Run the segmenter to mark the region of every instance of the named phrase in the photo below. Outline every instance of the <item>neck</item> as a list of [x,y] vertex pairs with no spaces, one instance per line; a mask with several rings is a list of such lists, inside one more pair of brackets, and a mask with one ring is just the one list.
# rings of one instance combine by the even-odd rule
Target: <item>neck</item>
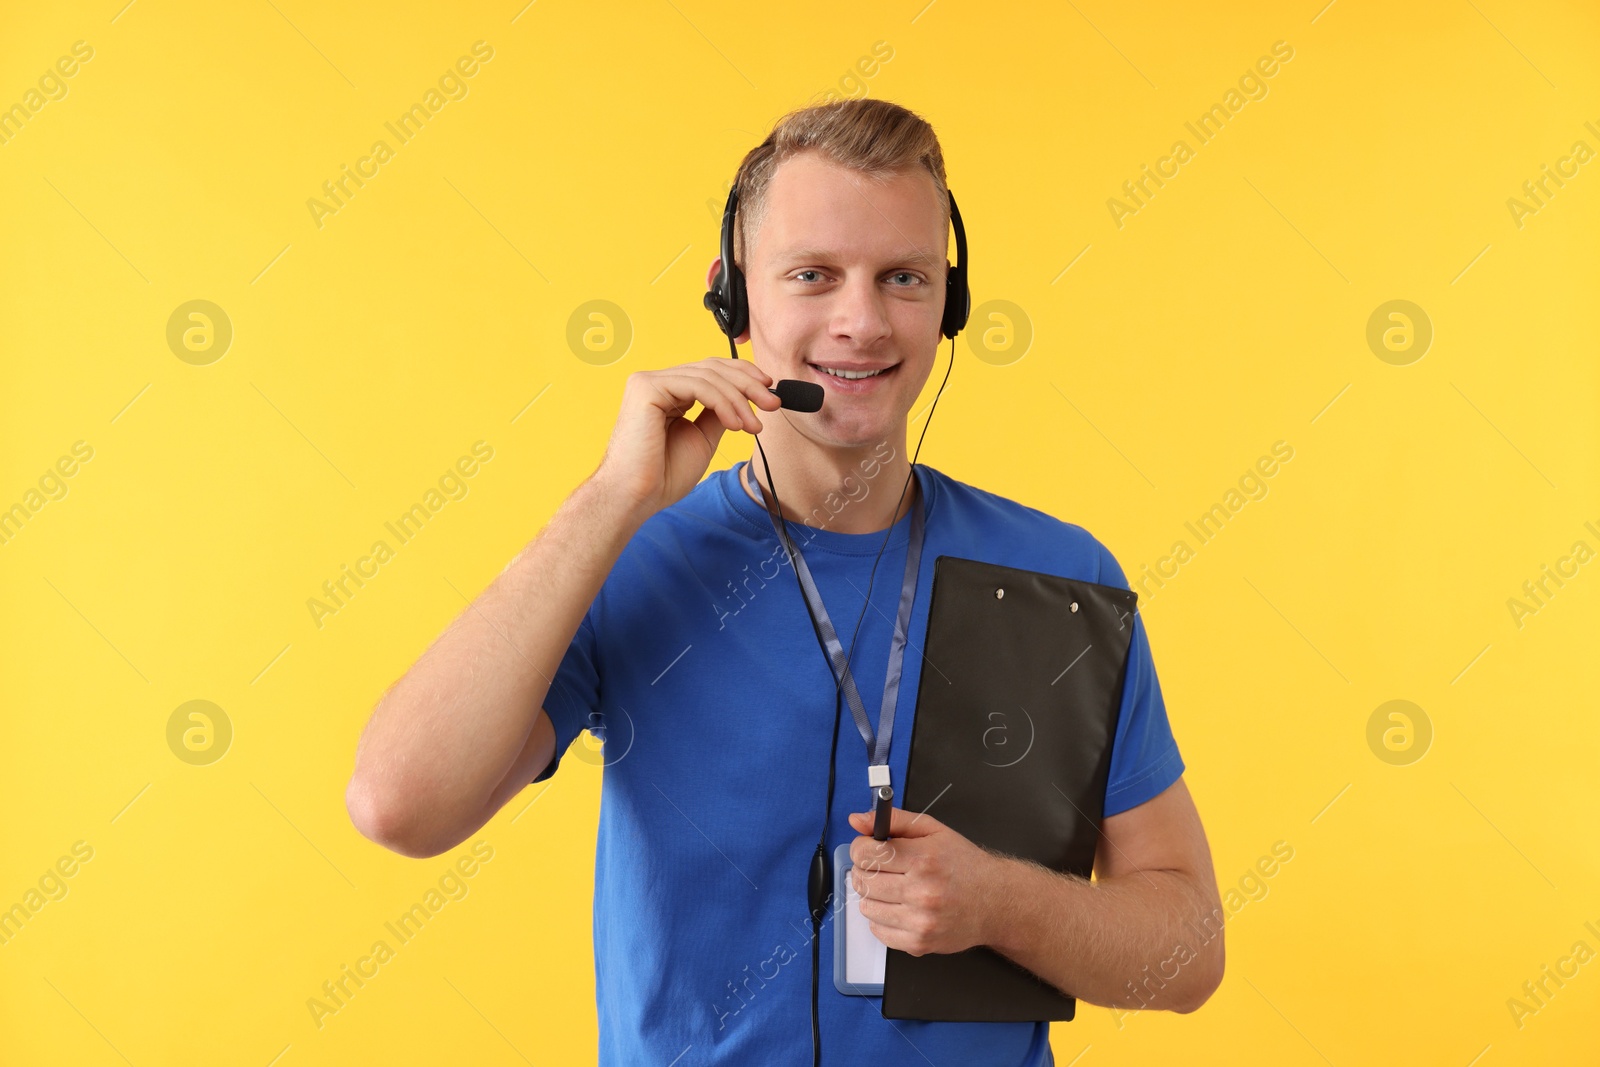
[[[761,442],[781,499],[781,513],[785,519],[842,533],[858,534],[881,532],[910,513],[911,507],[919,500],[919,487],[915,478],[907,485],[911,469],[902,434],[898,442],[887,442],[850,449],[821,449],[807,443],[798,447],[774,447],[774,442]],[[765,508],[764,494],[772,492],[760,451],[753,449],[750,462],[745,470],[751,481],[746,491]]]

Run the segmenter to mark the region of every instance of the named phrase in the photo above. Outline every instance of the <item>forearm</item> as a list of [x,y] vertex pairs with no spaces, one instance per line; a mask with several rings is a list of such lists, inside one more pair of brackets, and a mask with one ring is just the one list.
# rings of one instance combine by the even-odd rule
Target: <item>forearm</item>
[[641,519],[593,476],[573,491],[540,533],[450,625],[378,703],[360,740],[349,790],[352,812],[362,808],[371,827],[426,851],[482,824],[485,810],[513,763],[522,757],[554,675],[584,615]]
[[1093,882],[1009,857],[997,857],[995,904],[988,923],[987,944],[1070,995],[1096,1005],[1134,1009],[1195,1010],[1216,988],[1223,966],[1222,913],[1213,887],[1203,887],[1184,872],[1161,870],[1141,871]]

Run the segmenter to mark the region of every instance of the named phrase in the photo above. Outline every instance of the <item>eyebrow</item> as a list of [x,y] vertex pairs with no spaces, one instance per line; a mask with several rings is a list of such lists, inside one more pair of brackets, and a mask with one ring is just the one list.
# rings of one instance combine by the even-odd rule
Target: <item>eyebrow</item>
[[[837,257],[837,252],[823,249],[800,249],[784,253],[777,258],[779,263],[793,263],[805,261],[834,261]],[[915,261],[926,263],[936,266],[942,265],[943,258],[931,250],[919,249],[906,249],[901,252],[902,258],[897,262],[908,263]]]

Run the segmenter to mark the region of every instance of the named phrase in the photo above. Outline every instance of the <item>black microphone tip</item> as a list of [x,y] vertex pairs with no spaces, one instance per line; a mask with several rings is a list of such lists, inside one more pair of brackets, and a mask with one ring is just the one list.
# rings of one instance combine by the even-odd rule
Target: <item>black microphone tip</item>
[[777,381],[777,385],[769,390],[779,397],[782,408],[804,413],[816,412],[823,406],[824,390],[820,384],[800,380],[786,379]]

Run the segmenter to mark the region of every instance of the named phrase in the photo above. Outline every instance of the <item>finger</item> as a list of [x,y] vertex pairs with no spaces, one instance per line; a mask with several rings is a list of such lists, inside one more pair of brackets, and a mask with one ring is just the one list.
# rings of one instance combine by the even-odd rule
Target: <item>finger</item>
[[[911,812],[894,806],[891,810],[889,833],[891,838],[898,837],[923,837],[945,829],[944,825],[925,813]],[[849,819],[851,826],[864,834],[870,834],[874,826],[874,816],[872,812],[850,813]]]
[[776,401],[777,397],[763,389],[744,375],[727,373],[696,366],[685,368],[686,373],[703,379],[708,387],[716,389],[720,397],[724,397],[739,412],[741,419],[740,425],[732,428],[745,429],[753,433],[760,432],[762,425],[759,419],[748,407],[753,402],[759,402],[759,396],[763,394]]
[[911,943],[910,935],[900,930],[876,923],[869,923],[869,931],[872,936],[887,947],[906,951]]
[[908,875],[889,872],[876,872],[863,868],[854,868],[851,872],[852,882],[857,894],[863,899],[897,904],[904,903],[908,885]]
[[699,415],[689,423],[704,441],[707,447],[707,464],[715,457],[717,448],[726,428],[714,410],[710,408],[704,408]]
[[707,367],[738,374],[745,374],[766,385],[773,385],[773,379],[752,359],[736,359],[720,357],[707,357],[690,365]]
[[645,381],[653,387],[656,399],[655,406],[670,418],[683,417],[696,402],[714,412],[725,428],[755,432],[760,426],[734,390],[710,375],[675,370],[659,372],[645,372]]
[[910,909],[901,904],[896,904],[870,899],[862,899],[860,906],[861,914],[869,923],[878,939],[894,947],[876,928],[884,928],[891,932],[889,936],[894,936],[894,932],[908,932],[911,922]]
[[645,406],[652,407],[670,418],[683,417],[698,401],[692,382],[672,372],[652,371],[639,371],[628,375],[624,388],[641,394]]
[[880,842],[870,837],[859,837],[851,845],[850,854],[853,866],[874,871],[886,871],[904,874],[908,868],[909,857],[891,841]]
[[700,376],[710,385],[719,390],[718,394],[728,398],[739,411],[741,418],[741,429],[749,429],[752,434],[758,434],[762,428],[762,423],[748,407],[753,404],[760,406],[764,397],[779,400],[757,381],[746,374],[732,373],[722,368],[704,368],[696,365],[687,372]]
[[756,406],[775,412],[783,404],[770,388],[776,384],[771,376],[756,365],[745,360],[722,360],[711,358],[695,364],[726,382]]
[[751,395],[759,399],[773,396],[773,388],[779,381],[755,364],[755,360],[706,360],[718,373],[729,374],[737,379],[748,379],[756,385]]

